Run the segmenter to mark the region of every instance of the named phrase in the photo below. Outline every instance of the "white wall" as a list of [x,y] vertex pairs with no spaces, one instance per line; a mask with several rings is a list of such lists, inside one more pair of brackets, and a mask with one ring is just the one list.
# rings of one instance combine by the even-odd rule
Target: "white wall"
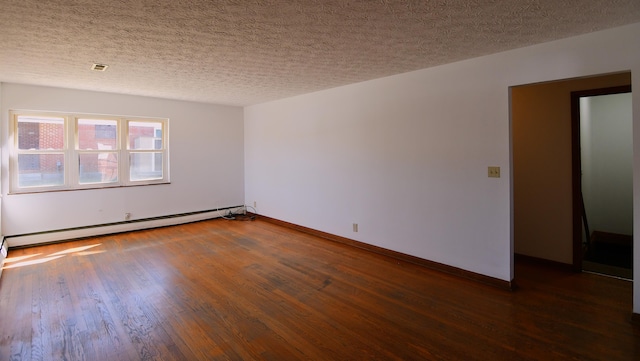
[[[243,108],[124,95],[4,83],[0,92],[2,159],[2,227],[4,235],[8,236],[94,225],[123,221],[125,212],[131,213],[133,219],[139,219],[213,209],[219,207],[240,205],[244,203],[243,174]],[[8,194],[8,112],[13,109],[38,110],[156,117],[169,118],[170,164],[171,184],[123,188],[28,194]]]
[[[0,277],[1,275],[7,253],[7,246],[6,241],[3,245],[4,235],[1,223],[0,221],[0,244],[3,244],[0,247]],[[0,83],[0,114],[3,113],[2,102],[2,83]],[[2,218],[1,207],[2,203],[2,199],[0,196],[0,219]],[[0,177],[4,173],[1,166],[0,168]],[[0,183],[0,195],[2,189]]]
[[[632,95],[633,111],[632,109],[633,119],[633,210],[633,226],[636,231],[640,229],[640,92],[636,91]],[[635,231],[633,239],[633,280],[640,280],[640,235]],[[633,288],[633,305],[634,313],[640,314],[640,281],[635,281]],[[632,74],[632,89],[640,89],[640,62],[636,59],[636,65]],[[637,35],[640,31],[636,30]]]
[[[634,87],[640,86],[640,47],[634,46],[640,33],[640,23],[623,27],[376,80],[365,82],[245,108],[245,199],[248,204],[257,202],[259,213],[272,217],[508,281],[513,278],[512,239],[509,90],[510,86],[597,74],[632,70]],[[635,148],[635,195],[640,189],[640,95],[634,93]],[[501,166],[502,178],[487,178],[487,166]],[[635,284],[635,312],[640,312],[640,286]],[[352,233],[351,223],[359,223],[360,232]],[[636,197],[634,209],[640,210],[640,198]],[[635,279],[640,279],[640,267],[636,267]],[[636,212],[635,222],[640,222],[640,212]],[[636,246],[636,260],[640,259]]]
[[591,232],[597,231],[628,235],[633,235],[633,201],[632,182],[633,164],[632,113],[632,97],[631,93],[618,94],[581,98],[581,129],[582,173],[582,189],[588,223]]

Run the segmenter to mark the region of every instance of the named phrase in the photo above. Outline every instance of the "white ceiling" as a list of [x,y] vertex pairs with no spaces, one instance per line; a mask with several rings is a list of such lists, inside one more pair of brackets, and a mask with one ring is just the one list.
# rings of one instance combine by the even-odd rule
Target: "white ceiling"
[[[392,0],[307,0],[293,1],[259,0],[248,1],[238,0],[100,0],[0,0],[0,81],[93,90],[234,105],[248,105],[419,69],[640,21],[640,0],[448,0],[426,1]],[[108,64],[109,68],[103,73],[90,70],[94,62]]]

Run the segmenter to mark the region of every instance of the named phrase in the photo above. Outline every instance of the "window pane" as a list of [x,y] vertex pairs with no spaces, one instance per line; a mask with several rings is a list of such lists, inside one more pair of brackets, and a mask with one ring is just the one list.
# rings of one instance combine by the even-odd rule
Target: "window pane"
[[78,119],[78,149],[83,150],[93,150],[97,149],[104,150],[113,150],[118,149],[117,144],[117,120],[79,119]]
[[163,179],[163,152],[146,152],[144,153],[131,153],[130,160],[130,180],[133,181],[148,180]]
[[18,117],[18,149],[25,150],[60,150],[64,148],[64,118],[58,117],[19,116]]
[[[128,123],[129,149],[134,150],[157,150],[162,149],[162,122],[134,122],[132,121]],[[160,139],[160,143],[156,141]]]
[[64,184],[64,154],[18,154],[18,183],[20,187],[58,186]]
[[118,157],[116,152],[105,152],[103,153],[85,153],[79,155],[79,180],[80,184],[99,183],[112,183],[118,181]]

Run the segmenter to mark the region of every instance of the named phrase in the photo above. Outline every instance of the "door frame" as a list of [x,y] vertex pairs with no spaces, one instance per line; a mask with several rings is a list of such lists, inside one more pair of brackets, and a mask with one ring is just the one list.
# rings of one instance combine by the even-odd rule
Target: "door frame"
[[620,86],[577,91],[571,92],[571,125],[572,159],[572,219],[573,241],[573,269],[577,272],[581,272],[584,252],[582,241],[582,197],[581,192],[582,188],[581,173],[580,105],[579,107],[580,98],[585,97],[626,93],[632,92],[630,84],[624,86]]

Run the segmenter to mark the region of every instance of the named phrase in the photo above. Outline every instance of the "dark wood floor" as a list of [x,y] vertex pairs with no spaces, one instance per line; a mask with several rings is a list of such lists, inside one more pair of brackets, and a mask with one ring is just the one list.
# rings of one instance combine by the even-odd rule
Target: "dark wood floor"
[[640,360],[640,327],[631,323],[632,283],[591,274],[577,274],[524,262],[516,266],[517,291],[512,292],[447,275],[260,221],[250,222],[216,220],[11,251],[0,281],[0,360],[436,360]]

